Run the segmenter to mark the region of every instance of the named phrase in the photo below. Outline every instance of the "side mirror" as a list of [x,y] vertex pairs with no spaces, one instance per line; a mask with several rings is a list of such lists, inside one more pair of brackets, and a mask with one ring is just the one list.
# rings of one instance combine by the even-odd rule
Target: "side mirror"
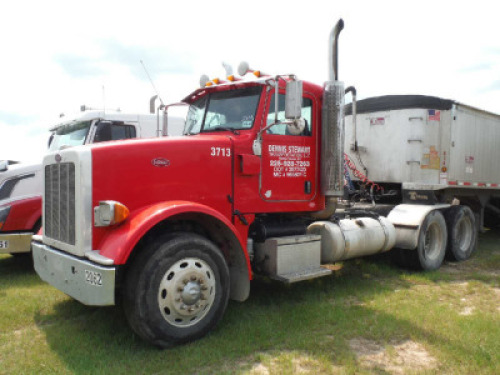
[[303,86],[302,81],[294,80],[286,83],[285,106],[285,119],[299,119],[302,114],[302,100]]
[[8,170],[8,161],[6,160],[0,160],[0,172],[3,172]]
[[94,143],[108,141],[112,140],[112,132],[111,128],[112,126],[111,122],[107,121],[102,121],[97,124],[97,125],[94,138]]

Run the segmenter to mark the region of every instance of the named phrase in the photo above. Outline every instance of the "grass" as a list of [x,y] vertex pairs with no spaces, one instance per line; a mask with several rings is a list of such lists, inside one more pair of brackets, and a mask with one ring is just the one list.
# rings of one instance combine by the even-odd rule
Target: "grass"
[[96,308],[84,306],[39,280],[28,259],[0,256],[0,374],[128,374],[132,373],[151,374],[288,374],[439,373],[462,374],[500,374],[500,233],[489,232],[481,236],[479,249],[468,262],[460,263],[446,263],[439,272],[417,273],[401,270],[391,264],[387,256],[347,262],[330,277],[288,286],[266,280],[253,280],[250,299],[243,303],[231,302],[221,323],[212,333],[197,342],[162,351],[144,343],[131,332],[120,307]]

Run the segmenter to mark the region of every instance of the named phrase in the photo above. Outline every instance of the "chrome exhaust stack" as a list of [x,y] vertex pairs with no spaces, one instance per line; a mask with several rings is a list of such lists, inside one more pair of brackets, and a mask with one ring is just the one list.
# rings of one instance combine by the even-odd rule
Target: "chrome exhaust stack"
[[327,197],[338,197],[343,196],[344,190],[344,98],[344,84],[338,80],[338,37],[344,26],[343,20],[341,18],[333,29],[330,35],[329,56],[330,64],[329,75],[330,81],[324,83],[323,104],[323,110],[321,161],[321,193]]
[[343,19],[340,19],[332,30],[330,34],[329,45],[329,65],[330,69],[329,80],[332,81],[338,81],[338,40],[340,33],[344,28],[344,24]]

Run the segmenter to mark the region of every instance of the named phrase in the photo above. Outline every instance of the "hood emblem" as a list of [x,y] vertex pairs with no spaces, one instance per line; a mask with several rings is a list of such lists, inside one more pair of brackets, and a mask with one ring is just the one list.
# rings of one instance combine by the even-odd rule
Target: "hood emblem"
[[55,157],[55,161],[58,163],[60,163],[62,159],[61,155],[60,154],[56,154]]
[[151,161],[151,164],[156,167],[167,167],[170,165],[170,161],[168,159],[162,158],[156,158]]

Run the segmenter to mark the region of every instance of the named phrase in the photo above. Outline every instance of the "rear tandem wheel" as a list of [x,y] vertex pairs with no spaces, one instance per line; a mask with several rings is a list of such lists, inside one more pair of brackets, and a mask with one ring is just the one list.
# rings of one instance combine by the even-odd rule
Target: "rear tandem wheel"
[[448,237],[446,223],[443,215],[439,210],[435,210],[428,213],[421,226],[416,253],[417,266],[426,271],[436,270],[440,267],[445,257]]
[[475,250],[477,243],[477,230],[475,217],[473,211],[467,206],[460,205],[456,206],[453,206],[446,210],[444,215],[448,229],[448,243],[447,258],[458,261],[463,261],[468,259]]
[[412,250],[404,249],[395,249],[393,253],[393,259],[400,267],[430,271],[438,269],[441,265],[444,259],[446,253],[447,239],[447,232],[446,223],[442,213],[438,209],[428,213],[421,225],[416,248]]

